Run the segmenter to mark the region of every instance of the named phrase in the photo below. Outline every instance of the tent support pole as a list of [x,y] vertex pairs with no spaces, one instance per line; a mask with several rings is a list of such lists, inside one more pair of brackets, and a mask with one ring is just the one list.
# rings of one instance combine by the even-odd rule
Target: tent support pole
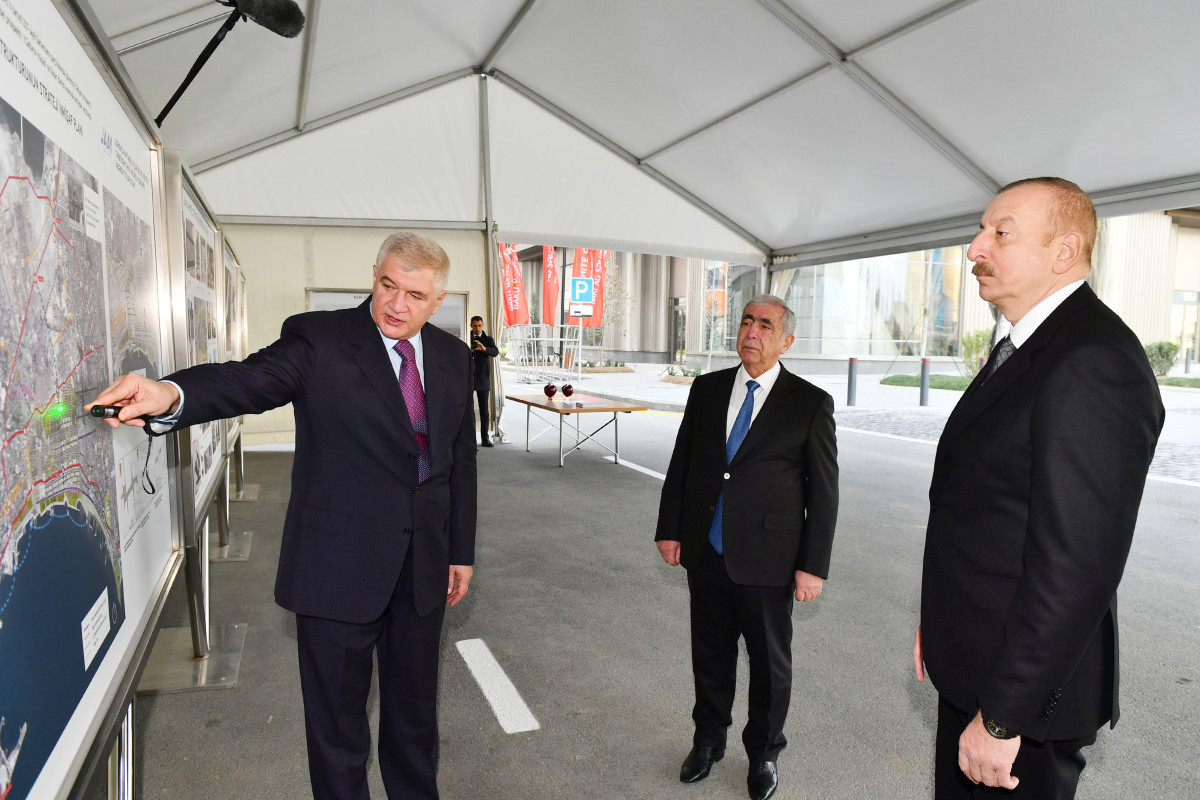
[[[493,214],[488,87],[488,76],[480,73],[479,82],[480,107],[479,111],[482,179],[483,185],[484,211],[485,264],[486,268],[485,295],[488,323],[495,337],[500,330],[501,318],[499,296],[500,277],[497,256],[496,226]],[[490,359],[492,387],[489,398],[493,438],[503,442],[505,437],[501,425],[504,403],[503,376],[496,359]]]

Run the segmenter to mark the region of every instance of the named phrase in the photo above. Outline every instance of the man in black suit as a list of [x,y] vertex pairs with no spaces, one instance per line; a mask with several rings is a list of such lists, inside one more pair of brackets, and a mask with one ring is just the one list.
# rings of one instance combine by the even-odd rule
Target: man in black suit
[[750,764],[747,781],[750,798],[766,800],[778,786],[776,759],[786,744],[783,728],[791,697],[792,602],[818,598],[828,572],[838,504],[838,471],[832,397],[782,368],[777,359],[794,341],[795,316],[777,296],[760,295],[745,306],[736,343],[742,366],[699,377],[692,386],[661,496],[655,543],[667,565],[683,565],[688,573],[695,700],[693,748],[681,766],[680,780],[689,783],[704,779],[724,754],[735,689],[739,636],[745,639],[750,665],[749,718],[742,737]]
[[914,664],[920,681],[926,666],[940,696],[934,789],[938,800],[992,796],[1054,800],[1073,798],[1084,761],[1081,748],[1094,742],[1099,727],[1118,718],[1117,616],[1116,593],[1130,548],[1142,491],[1165,415],[1157,385],[1138,338],[1086,285],[1097,222],[1089,197],[1073,183],[1054,177],[1010,183],[987,207],[969,253],[981,298],[995,304],[1013,326],[948,418],[935,458]]
[[313,794],[317,800],[366,800],[370,734],[366,706],[376,652],[379,666],[379,765],[389,798],[436,798],[438,739],[436,709],[439,639],[444,610],[465,596],[472,574],[476,513],[476,459],[469,350],[462,341],[426,322],[443,299],[450,263],[441,247],[423,235],[404,233],[387,237],[377,256],[371,299],[354,309],[301,314],[285,320],[279,340],[242,361],[184,369],[159,382],[126,374],[100,394],[95,403],[122,405],[121,422],[142,426],[139,415],[149,415],[178,429],[209,420],[262,412],[291,402],[296,419],[296,451],[275,592],[277,603],[296,613],[298,651]]
[[483,317],[475,316],[470,319],[471,335],[471,352],[473,360],[473,383],[478,402],[480,422],[480,445],[486,447],[493,447],[489,434],[489,412],[488,403],[491,386],[491,359],[499,354],[493,338],[484,333]]

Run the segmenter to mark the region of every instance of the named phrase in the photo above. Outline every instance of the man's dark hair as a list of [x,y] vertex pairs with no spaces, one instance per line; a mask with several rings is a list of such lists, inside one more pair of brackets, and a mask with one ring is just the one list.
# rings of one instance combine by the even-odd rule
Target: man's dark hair
[[471,316],[470,323],[474,323],[476,321],[483,322],[483,318],[477,315],[472,317]]

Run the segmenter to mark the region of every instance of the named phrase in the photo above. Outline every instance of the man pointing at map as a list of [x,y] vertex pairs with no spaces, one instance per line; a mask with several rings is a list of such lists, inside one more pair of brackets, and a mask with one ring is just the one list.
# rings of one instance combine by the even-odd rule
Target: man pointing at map
[[450,261],[438,243],[412,232],[388,236],[377,255],[371,299],[355,309],[300,314],[285,321],[279,340],[241,362],[202,365],[179,371],[158,382],[129,373],[104,390],[93,404],[121,405],[120,422],[142,427],[141,415],[151,416],[154,433],[292,404],[296,422],[296,452],[275,591],[277,603],[297,614],[297,640],[313,795],[318,800],[368,800],[366,766],[371,746],[366,704],[372,676],[372,654],[377,652],[380,690],[379,765],[389,798],[437,798],[438,739],[436,709],[439,638],[445,608],[465,596],[472,574],[476,517],[476,459],[470,351],[463,342],[426,322],[444,299]]

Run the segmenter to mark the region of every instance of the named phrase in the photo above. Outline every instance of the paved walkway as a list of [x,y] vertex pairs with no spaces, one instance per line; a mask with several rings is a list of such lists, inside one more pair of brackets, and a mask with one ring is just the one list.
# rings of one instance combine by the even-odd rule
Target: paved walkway
[[[834,397],[838,428],[936,443],[949,414],[962,392],[930,389],[928,407],[919,406],[919,388],[880,385],[881,375],[858,375],[855,406],[847,407],[847,375],[802,375],[806,379],[828,392]],[[1150,473],[1155,478],[1200,483],[1200,389],[1162,387],[1162,396],[1167,418]],[[631,373],[588,373],[574,385],[577,391],[611,399],[637,403],[660,411],[683,412],[691,386],[662,381],[667,372],[664,365],[635,364]],[[534,391],[533,385],[516,383],[514,373],[505,371],[506,393]]]

